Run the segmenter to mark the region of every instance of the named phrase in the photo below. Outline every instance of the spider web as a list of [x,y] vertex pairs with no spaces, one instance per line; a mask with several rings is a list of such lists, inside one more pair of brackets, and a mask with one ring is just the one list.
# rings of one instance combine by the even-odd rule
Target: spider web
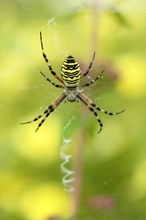
[[[17,0],[17,2],[25,9],[28,14],[32,14],[38,18],[43,22],[41,23],[46,23],[46,29],[42,32],[47,35],[51,33],[54,50],[56,51],[55,54],[56,54],[53,58],[49,59],[51,63],[51,60],[54,60],[59,57],[65,57],[68,53],[67,47],[65,43],[65,40],[64,43],[60,42],[60,35],[57,26],[57,20],[55,15],[47,20],[46,20],[38,13],[31,7],[27,3],[22,0]],[[62,132],[63,142],[62,146],[60,148],[61,151],[60,154],[63,161],[61,165],[61,170],[64,174],[64,177],[62,178],[62,182],[65,188],[65,190],[71,191],[76,190],[70,186],[70,184],[75,179],[70,177],[74,172],[75,171],[70,170],[66,167],[70,162],[70,160],[73,155],[69,155],[65,154],[65,150],[71,145],[72,139],[66,139],[65,137],[65,133],[67,133],[67,129],[71,126],[72,122],[75,117],[75,114],[71,117],[69,112],[64,109],[65,113],[67,117],[66,116],[67,123],[65,124]],[[27,90],[31,90],[38,94],[39,94],[43,91],[41,91],[45,84],[45,82],[40,85],[35,85],[31,87],[27,87],[21,88]],[[96,92],[93,88],[92,90],[87,88],[85,91],[86,95],[90,97],[90,96],[94,95],[95,91]],[[47,103],[45,102],[48,101],[48,97],[46,96],[42,98],[43,103]],[[88,78],[84,80],[86,81],[88,79],[91,80],[94,78],[92,76],[88,76],[86,77]],[[49,94],[50,96],[55,97],[53,93],[50,89]],[[45,104],[42,105],[44,106],[40,106],[41,111],[42,110],[46,108],[46,106],[44,107]],[[100,97],[96,96],[95,101],[99,101]],[[45,66],[45,62],[44,64],[44,69],[43,71],[47,69]],[[63,45],[63,49],[61,48],[61,44]],[[60,111],[58,107],[57,112],[59,112]],[[94,88],[95,84],[91,87]],[[36,69],[36,72],[38,72],[38,69]],[[90,62],[92,60],[89,60],[89,64]],[[48,42],[44,43],[47,44],[47,43]]]
[[[58,24],[58,19],[57,15],[52,15],[47,19],[34,9],[32,3],[26,0],[16,0],[19,6],[26,12],[26,16],[28,15],[31,17],[36,17],[36,20],[39,20],[41,25],[43,25],[39,27],[34,21],[32,25],[36,26],[34,30],[38,30],[38,33],[34,33],[34,36],[38,34],[37,38],[38,40],[38,48],[36,48],[36,53],[40,53],[40,57],[41,61],[44,66],[41,70],[46,72],[48,71],[44,61],[41,57],[41,54],[39,38],[39,31],[43,32],[44,39],[48,37],[51,32],[51,39],[49,43],[46,40],[44,43],[45,45],[50,43],[53,44],[54,49],[55,53],[50,58],[49,54],[48,56],[51,62],[58,58],[64,59],[68,53],[68,48],[66,44],[65,39],[62,43],[61,36],[61,32],[57,26]],[[62,173],[62,183],[64,190],[68,192],[72,192],[77,191],[73,186],[75,181],[76,173],[73,169],[67,167],[71,167],[72,158],[74,157],[74,154],[72,153],[67,154],[66,152],[76,146],[72,146],[73,140],[72,135],[67,135],[69,130],[71,130],[74,124],[75,120],[79,121],[76,115],[76,111],[73,111],[75,105],[71,103],[71,114],[68,110],[68,106],[70,106],[70,103],[65,103],[68,105],[67,108],[63,102],[61,105],[62,106],[60,111],[60,105],[55,113],[61,118],[62,114],[65,114],[64,120],[64,124],[62,130],[62,142],[60,146],[60,159],[61,157],[60,169]],[[119,110],[120,107],[125,107],[124,103],[121,105],[121,98],[118,93],[112,94],[110,97],[109,93],[106,97],[109,97],[109,99],[104,98],[99,94],[102,89],[106,95],[109,90],[109,82],[105,80],[105,75],[103,75],[103,79],[101,79],[89,88],[85,89],[84,91],[86,95],[98,104],[99,99],[103,103],[98,105],[105,109],[110,110]],[[48,97],[52,97],[51,100],[57,97],[54,93],[55,89],[48,89],[47,84],[45,80],[40,82],[39,67],[35,67],[38,65],[34,65],[34,75],[30,72],[28,73],[32,75],[33,79],[36,79],[35,83],[30,84],[30,87],[26,82],[26,86],[18,87],[18,93],[20,92],[19,90],[25,90],[29,93],[24,95],[31,101],[31,97],[29,97],[29,94],[35,93],[36,96],[41,95],[40,109],[43,111],[49,103],[48,102]],[[144,114],[145,108],[145,98],[143,101],[143,111],[140,110],[138,111],[135,110],[140,102],[136,99],[132,101],[128,100],[130,109],[126,109],[131,112],[131,117],[129,113],[129,120],[127,117],[127,125],[129,129],[128,133],[132,136],[132,131],[135,136],[135,140],[133,137],[134,142],[139,141],[143,142],[143,146],[145,146],[145,139],[143,138],[145,130],[143,126],[140,132],[143,134],[139,138],[139,140],[136,139],[137,131],[137,127],[140,128],[140,122],[139,122]],[[112,178],[106,175],[103,179],[100,179],[103,175],[102,173],[106,173],[105,170],[110,168],[103,165],[97,172],[88,172],[88,179],[94,179],[98,175],[99,177],[99,181],[101,188],[104,191],[110,187],[110,182]],[[102,135],[94,141],[98,141],[96,143],[92,140],[97,148],[93,150],[99,155],[97,157],[99,158],[103,156],[103,152],[105,149],[101,143],[104,143]],[[133,50],[129,47],[125,48],[125,42],[116,45],[114,50],[115,54],[120,57],[118,58],[123,58],[126,51],[123,52],[123,57],[119,55],[122,50],[122,46],[126,50],[133,56],[131,52]],[[9,71],[1,72],[1,79],[5,77],[8,80],[10,80],[12,75],[14,74],[18,64],[17,63],[10,66]],[[104,46],[101,42],[98,50],[99,54],[104,54],[100,51],[102,47],[109,48],[108,46],[114,37],[117,33],[112,33],[106,36],[106,41],[104,38]],[[138,42],[137,45],[141,44],[146,39],[144,34],[138,35],[135,34],[131,35],[127,35],[132,38],[129,39],[132,41]],[[122,194],[126,197],[126,189],[120,184],[121,191],[117,191],[116,197],[112,192],[110,197],[114,197],[118,201]],[[108,148],[112,143],[114,146],[114,142],[111,142],[111,138],[106,132],[107,130],[105,129],[105,133],[109,139],[109,143],[106,145],[107,149],[106,148],[107,155],[112,155],[113,151],[112,146]],[[1,116],[7,108],[6,97],[7,99],[7,93],[5,97],[0,101]],[[3,52],[2,56],[9,62],[9,57],[15,56],[15,53],[21,53],[17,49],[17,43],[15,52],[11,53],[7,53]],[[132,161],[128,165],[123,172],[119,177],[124,179],[125,175],[128,170],[133,169]],[[111,54],[110,50],[104,50],[108,53],[104,55],[110,60]],[[119,100],[118,107],[116,106],[115,102],[111,102],[114,98]],[[92,201],[92,207],[99,202],[99,200]],[[89,111],[87,116],[94,120],[94,118]],[[136,152],[142,152],[142,148],[140,143],[138,143],[139,149],[140,150]],[[126,72],[131,78],[133,81],[133,77],[131,73]],[[89,151],[86,147],[89,153],[88,157],[90,157],[92,153],[91,152],[91,148]],[[101,203],[107,198],[99,198]],[[91,75],[87,79],[93,79],[92,72],[91,70]],[[126,10],[128,11],[130,7],[130,0]],[[92,71],[96,67],[95,62],[93,64]],[[44,94],[44,88],[47,88],[47,94]],[[140,74],[141,70],[137,69],[137,75]],[[102,119],[104,124],[104,117],[107,118],[103,114],[101,120]],[[27,63],[28,66],[31,65],[32,60],[30,60],[30,63]],[[140,53],[140,48],[137,52],[138,56]],[[122,28],[117,29],[122,33]],[[125,55],[125,60],[130,57],[128,54],[127,58]],[[134,90],[137,90],[137,86],[134,86]],[[88,62],[86,68],[90,62],[90,57]],[[115,136],[115,142],[119,142],[118,141]],[[105,186],[105,190],[103,189],[101,185]],[[87,51],[88,46],[83,50]],[[139,66],[141,69],[140,60],[139,62]],[[98,60],[98,53],[96,59],[94,60]],[[128,125],[132,122],[132,126]],[[45,54],[48,54],[47,49]],[[134,66],[134,61],[131,65]],[[137,159],[136,162],[137,164],[139,159]],[[124,34],[123,35],[123,39],[125,39]],[[96,168],[92,166],[93,170]],[[27,53],[25,50],[23,53]],[[21,72],[19,76],[21,78]],[[144,55],[146,54],[142,51]],[[141,115],[140,117],[136,115]],[[97,125],[95,119],[95,124]],[[132,120],[130,123],[128,121]],[[139,155],[141,153],[136,153]],[[141,57],[140,55],[139,61]],[[52,88],[51,86],[50,84],[50,88]],[[7,91],[9,91],[9,87],[8,89]],[[127,110],[126,112],[125,114],[127,114]],[[111,170],[113,169],[111,166]],[[17,29],[16,34],[17,36]],[[136,131],[135,133],[134,128]],[[91,54],[92,57],[92,51]],[[123,139],[120,140],[123,141]],[[128,18],[128,13],[127,16]],[[104,36],[105,37],[106,33]],[[32,58],[33,60],[33,55]],[[140,88],[140,83],[139,86]],[[59,89],[58,92],[59,94]],[[35,114],[35,109],[34,112]],[[34,127],[35,129],[35,124]],[[92,163],[92,158],[91,161]],[[93,163],[94,165],[94,160]],[[135,194],[137,193],[132,193]]]
[[[67,122],[64,126],[62,132],[62,145],[60,148],[60,156],[62,160],[62,162],[60,165],[61,171],[64,175],[62,178],[62,182],[65,191],[71,192],[75,190],[71,185],[71,184],[75,179],[71,177],[74,173],[75,172],[66,167],[70,163],[72,155],[66,153],[66,150],[71,146],[72,138],[66,138],[67,129],[71,126],[74,120],[78,119],[74,116],[71,117],[69,113],[66,110],[65,114],[67,115]],[[51,60],[49,57],[50,62],[55,59],[60,56],[65,58],[68,53],[67,49],[64,48],[66,48],[65,41],[63,43],[63,47],[64,49],[62,51],[61,46],[60,39],[55,16],[52,17],[48,19],[48,21],[43,18],[45,17],[40,16],[40,14],[35,11],[34,11],[32,7],[28,6],[28,3],[27,3],[22,0],[17,0],[18,4],[20,4],[28,14],[30,14],[34,15],[40,19],[44,23],[46,23],[46,30],[43,30],[44,35],[50,33],[51,33],[53,37],[52,38],[54,50],[56,51],[56,57],[51,58]],[[35,86],[21,88],[21,89],[28,90],[34,90],[32,91],[38,94],[41,92],[42,87],[44,87],[45,81],[43,84]],[[49,95],[53,97],[54,96],[55,97],[53,91],[52,93],[50,89]],[[47,97],[43,97],[43,102],[46,103],[46,99],[48,101]],[[41,106],[40,107],[41,111],[42,110],[47,107]],[[44,68],[43,72],[44,71],[46,70],[45,66]],[[36,69],[36,72],[38,72],[38,69]],[[44,67],[45,65],[45,63],[44,62]],[[47,43],[48,42],[44,43],[47,44]],[[57,111],[59,111],[58,108]]]
[[65,174],[63,178],[62,177],[62,182],[65,188],[65,191],[71,192],[75,190],[70,184],[71,183],[74,181],[75,181],[75,179],[70,177],[70,176],[74,174],[74,171],[68,169],[66,166],[70,161],[70,160],[72,156],[70,153],[70,155],[65,153],[65,150],[70,146],[72,139],[70,138],[66,138],[65,136],[66,130],[67,130],[70,125],[71,127],[72,121],[77,120],[75,117],[71,117],[65,126],[64,126],[62,134],[63,144],[61,148],[60,149],[60,155],[62,160],[63,158],[63,161],[61,165],[61,171]]

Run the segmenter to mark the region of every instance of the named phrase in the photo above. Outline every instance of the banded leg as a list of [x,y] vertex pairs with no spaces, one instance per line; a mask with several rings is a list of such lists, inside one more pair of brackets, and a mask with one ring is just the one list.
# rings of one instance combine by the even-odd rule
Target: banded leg
[[34,122],[38,120],[44,115],[46,114],[47,110],[47,108],[43,113],[36,117],[32,120],[26,122],[22,122],[20,123],[21,125],[26,124],[28,124]]
[[96,54],[94,51],[92,59],[87,70],[83,75],[83,77],[87,75],[89,72],[91,68],[95,58],[95,54]]
[[102,71],[96,78],[92,79],[93,80],[89,82],[82,85],[80,86],[83,87],[87,87],[91,85],[103,76],[101,75],[103,74],[105,70],[102,70]]
[[38,126],[35,131],[36,132],[45,121],[47,118],[56,108],[54,104],[50,104],[52,105],[49,105],[46,111],[46,113],[44,117],[38,125]]
[[63,80],[56,74],[51,65],[49,62],[48,58],[44,51],[44,49],[42,37],[42,33],[40,31],[40,39],[42,51],[43,58],[45,59],[45,63],[46,62],[51,73],[54,77],[62,83],[63,83]]
[[53,82],[52,81],[52,80],[47,77],[44,73],[40,71],[40,72],[44,78],[54,86],[57,88],[64,88],[64,86],[63,85],[59,85]]
[[105,114],[107,114],[111,116],[119,114],[125,111],[124,109],[118,112],[112,112],[102,109],[94,103],[92,101],[91,106],[93,107],[97,110],[104,113]]
[[100,128],[98,132],[99,134],[102,130],[103,126],[103,124],[100,119],[97,113],[94,108],[95,107],[92,107],[91,103],[93,102],[82,93],[80,91],[77,96],[77,98],[81,100],[88,108],[90,111],[94,113],[95,117],[96,117],[98,122],[100,126]]
[[65,99],[66,95],[67,94],[63,93],[57,97],[55,101],[53,101],[51,105],[48,106],[48,107],[43,113],[32,120],[31,121],[20,123],[22,124],[26,124],[34,122],[41,118],[43,115],[45,116],[38,125],[37,129],[34,131],[36,132],[44,122],[49,115],[54,111],[61,102]]

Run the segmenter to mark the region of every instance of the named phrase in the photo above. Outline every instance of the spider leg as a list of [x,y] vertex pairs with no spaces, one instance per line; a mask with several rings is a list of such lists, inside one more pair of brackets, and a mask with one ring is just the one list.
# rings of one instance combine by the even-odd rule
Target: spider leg
[[40,72],[44,78],[54,86],[57,88],[64,88],[64,86],[63,85],[59,85],[55,83],[50,79],[42,72],[40,70]]
[[102,71],[96,78],[92,79],[93,80],[89,82],[81,85],[81,87],[87,87],[91,85],[95,82],[100,78],[101,78],[103,73],[104,73],[105,70],[102,70]]
[[84,93],[79,92],[77,96],[77,98],[81,100],[88,108],[90,111],[94,113],[95,117],[96,117],[98,122],[100,126],[100,128],[98,132],[99,134],[102,130],[103,124],[100,119],[97,113],[94,108],[91,104],[92,104],[92,102],[88,97],[83,94]]
[[38,125],[37,129],[34,131],[37,131],[42,124],[43,124],[46,119],[57,107],[64,99],[65,99],[66,95],[64,92],[56,98],[48,107],[42,114],[30,121],[21,123],[22,124],[26,124],[34,122],[41,118],[44,114],[45,116],[42,120]]
[[45,116],[38,125],[37,130],[36,128],[35,133],[39,128],[45,121],[46,119],[51,113],[52,112],[55,110],[55,106],[51,105],[48,107],[48,108],[47,112]]
[[96,54],[94,51],[92,59],[86,72],[84,74],[83,72],[83,77],[87,75],[89,72],[91,68],[95,58],[95,54]]
[[104,113],[105,114],[107,114],[111,116],[115,115],[120,114],[125,111],[124,109],[118,112],[112,112],[102,109],[94,103],[92,101],[91,106],[93,107],[97,110]]
[[19,124],[23,125],[24,124],[28,124],[36,121],[42,117],[42,116],[46,114],[47,108],[43,113],[33,119],[33,120],[25,122],[22,122]]
[[42,33],[40,31],[40,40],[41,44],[42,54],[44,59],[47,64],[50,71],[53,76],[62,83],[63,83],[63,80],[56,74],[51,65],[49,62],[48,58],[45,52],[44,51],[43,41],[42,37]]

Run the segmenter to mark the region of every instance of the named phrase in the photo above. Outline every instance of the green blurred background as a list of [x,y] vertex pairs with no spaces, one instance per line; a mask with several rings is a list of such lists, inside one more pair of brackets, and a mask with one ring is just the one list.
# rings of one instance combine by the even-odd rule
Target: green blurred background
[[[44,0],[40,1],[26,0],[1,0],[0,5],[0,116],[0,208],[0,220],[31,220],[70,219],[71,215],[76,220],[102,219],[121,220],[142,220],[146,219],[146,122],[145,118],[146,112],[146,21],[146,0],[106,0],[102,1],[90,0],[58,1]],[[84,93],[104,109],[116,112],[123,109],[127,110],[119,116],[111,117],[100,113],[100,117],[104,125],[103,131],[97,135],[99,127],[95,117],[80,103],[62,103],[54,113],[50,116],[37,133],[34,132],[38,123],[20,126],[19,123],[30,120],[38,115],[61,93],[61,89],[54,88],[51,84],[47,83],[39,73],[40,70],[55,81],[49,72],[41,52],[39,34],[42,30],[45,50],[55,71],[60,75],[60,66],[67,55],[72,54],[81,65],[82,71],[86,70],[91,60],[94,51],[96,51],[96,58],[89,77],[94,77],[105,67],[104,77],[89,88],[84,89]],[[67,152],[72,158],[67,167],[75,172],[74,192],[65,192],[62,182],[63,173],[60,168],[62,161],[59,154],[65,137],[71,139]],[[86,78],[84,82],[90,80]],[[69,121],[70,125],[66,127]]]

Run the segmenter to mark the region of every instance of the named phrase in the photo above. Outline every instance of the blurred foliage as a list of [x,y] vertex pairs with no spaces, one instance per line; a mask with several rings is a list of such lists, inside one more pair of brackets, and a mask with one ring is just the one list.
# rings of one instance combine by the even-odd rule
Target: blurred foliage
[[[74,219],[101,219],[112,219],[142,220],[146,219],[145,205],[146,201],[146,157],[145,138],[146,128],[145,124],[146,104],[146,30],[145,23],[146,15],[146,1],[126,0],[108,1],[87,0],[83,1],[77,0],[71,1],[63,0],[59,1],[8,0],[1,1],[0,14],[0,23],[1,27],[0,38],[0,121],[0,220],[34,220],[69,219],[71,215],[75,215]],[[83,72],[88,66],[94,50],[96,53],[96,58],[90,76],[94,77],[105,67],[104,77],[97,82],[91,87],[83,90],[89,97],[103,108],[115,111],[125,108],[126,112],[116,117],[112,117],[100,114],[104,127],[101,134],[97,136],[98,125],[94,116],[80,103],[62,103],[59,107],[47,120],[38,132],[34,133],[37,123],[22,126],[18,124],[33,118],[41,113],[56,97],[61,91],[46,82],[39,73],[40,70],[50,75],[41,54],[39,34],[42,30],[45,50],[55,71],[60,75],[60,66],[67,55],[72,54],[79,61]],[[65,133],[65,137],[72,139],[68,151],[73,157],[73,168],[79,175],[75,180],[76,191],[72,193],[65,193],[61,181],[63,174],[60,170],[61,160],[59,155],[63,140],[62,131],[72,116],[76,117]],[[81,178],[81,189],[78,183]]]

